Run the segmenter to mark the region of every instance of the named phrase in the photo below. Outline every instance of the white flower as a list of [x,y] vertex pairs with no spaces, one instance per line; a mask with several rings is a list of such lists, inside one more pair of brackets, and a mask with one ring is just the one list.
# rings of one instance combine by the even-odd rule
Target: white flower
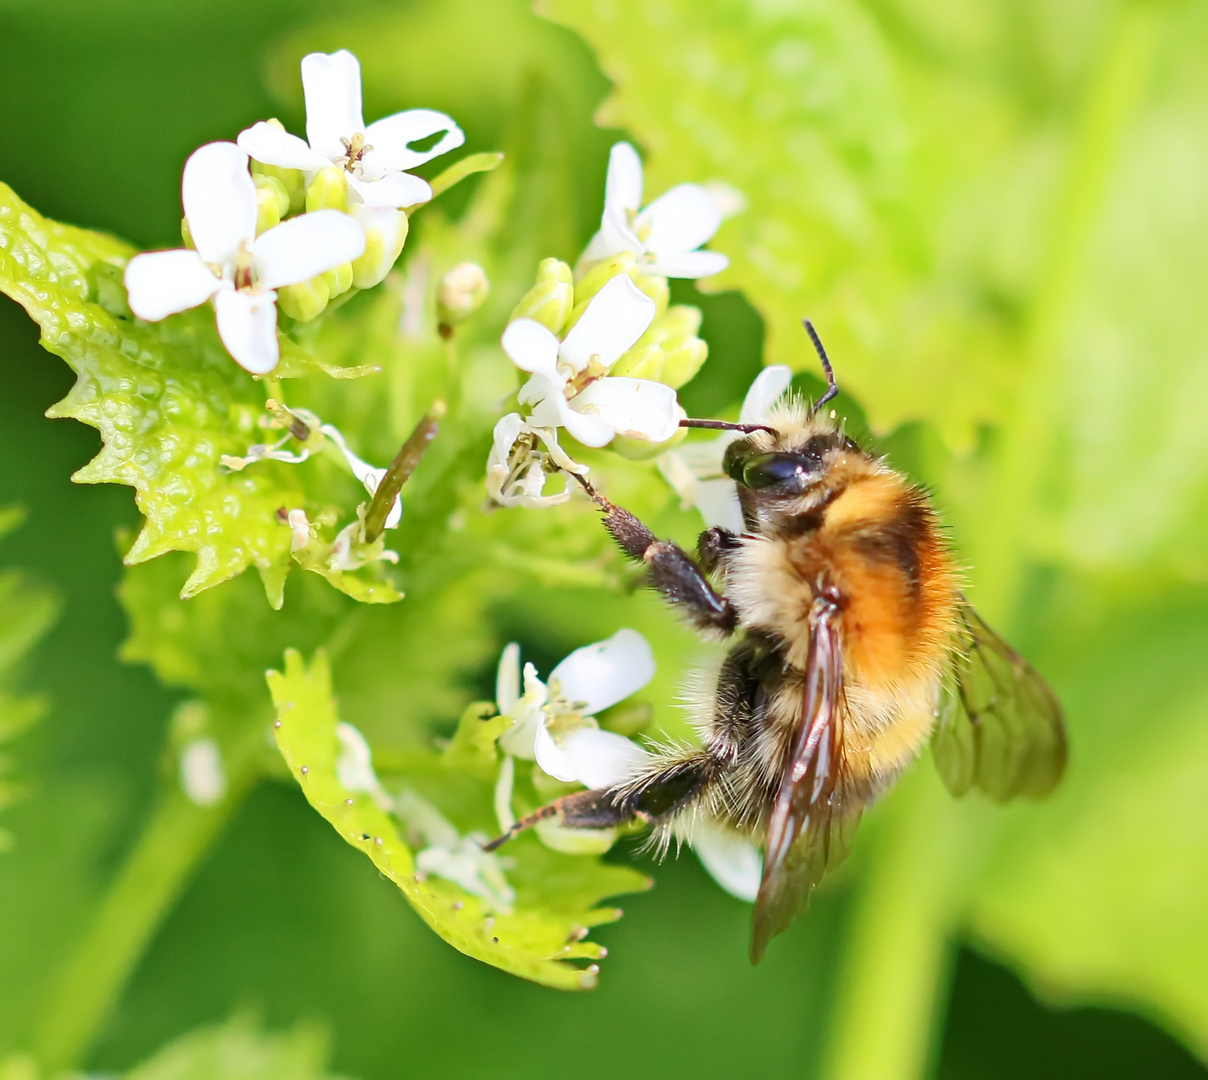
[[687,840],[705,869],[723,889],[740,900],[753,903],[757,897],[762,877],[762,854],[751,841],[737,832],[711,819],[698,817],[682,832],[682,838]]
[[371,750],[362,733],[354,726],[345,722],[336,724],[336,735],[341,748],[336,764],[337,779],[346,790],[370,795],[382,810],[392,810],[394,803],[382,786],[372,764]]
[[[697,508],[709,527],[717,526],[734,533],[742,533],[745,528],[735,482],[723,474],[722,463],[726,447],[739,436],[739,432],[727,431],[714,439],[685,444],[659,457],[658,464],[663,476],[681,497],[684,509]],[[763,369],[752,384],[745,398],[740,415],[740,423],[757,424],[766,422],[770,409],[788,388],[792,377],[791,369],[781,364]]]
[[561,342],[542,324],[526,318],[509,323],[502,336],[502,347],[516,366],[533,375],[519,391],[520,404],[531,407],[530,423],[533,427],[564,428],[585,446],[602,447],[619,434],[659,443],[671,438],[678,430],[679,412],[674,389],[651,380],[606,376],[609,369],[645,332],[656,314],[655,302],[638,289],[626,274],[611,278],[589,302],[582,315]]
[[[404,171],[463,145],[465,136],[455,122],[445,114],[427,109],[406,110],[366,125],[363,118],[360,65],[356,57],[345,49],[332,54],[312,53],[302,59],[301,72],[306,109],[306,141],[262,120],[239,134],[238,143],[251,157],[265,164],[313,173],[333,165],[343,168],[355,199],[376,207],[404,207],[428,201],[433,195],[427,182]],[[411,149],[409,145],[440,133],[445,132],[436,144],[424,151]]]
[[421,873],[440,877],[453,882],[472,895],[479,897],[492,909],[502,914],[510,913],[517,895],[502,871],[506,862],[497,855],[481,850],[488,837],[475,833],[462,837],[434,806],[414,792],[404,791],[395,801],[396,813],[421,836],[425,845],[416,855],[416,869]]
[[715,234],[723,219],[723,207],[709,190],[697,184],[679,184],[641,210],[643,180],[641,159],[630,143],[622,142],[612,146],[606,182],[605,203],[600,228],[584,252],[583,262],[592,263],[629,250],[647,272],[667,277],[700,278],[720,272],[728,266],[728,258],[720,253],[697,250]]
[[226,792],[227,786],[220,750],[215,741],[209,738],[196,738],[187,743],[181,748],[179,764],[181,786],[189,800],[199,806],[208,807],[220,802]]
[[125,280],[132,312],[147,321],[157,321],[213,299],[220,337],[233,358],[249,372],[269,374],[278,363],[276,288],[302,282],[361,256],[366,242],[361,228],[348,216],[329,209],[298,216],[256,236],[257,198],[246,154],[231,142],[214,142],[201,147],[187,160],[182,181],[182,199],[190,235],[197,250],[174,250],[136,255],[126,267]]
[[[556,428],[533,427],[517,413],[508,413],[497,422],[487,466],[487,491],[493,502],[502,506],[546,507],[566,502],[571,496],[571,480],[566,476],[562,492],[550,495],[542,494],[547,477],[559,470],[584,475],[589,469],[573,461],[558,445]],[[543,443],[545,450],[539,448]]]
[[[339,448],[355,476],[364,486],[368,493],[372,497],[388,471],[386,468],[377,468],[367,463],[352,451],[341,432],[331,424],[322,424],[319,430]],[[402,497],[397,495],[385,522],[385,527],[392,529],[399,524],[402,514]]]

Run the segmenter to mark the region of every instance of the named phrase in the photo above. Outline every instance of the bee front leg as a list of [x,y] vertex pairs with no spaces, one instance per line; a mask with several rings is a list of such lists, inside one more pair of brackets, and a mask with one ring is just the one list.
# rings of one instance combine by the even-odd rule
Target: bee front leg
[[603,523],[609,533],[627,555],[647,565],[651,584],[669,602],[683,609],[699,628],[729,635],[737,626],[737,613],[729,601],[714,590],[700,566],[681,548],[673,542],[660,540],[630,512],[612,503],[580,477],[576,477],[596,504],[604,513]]

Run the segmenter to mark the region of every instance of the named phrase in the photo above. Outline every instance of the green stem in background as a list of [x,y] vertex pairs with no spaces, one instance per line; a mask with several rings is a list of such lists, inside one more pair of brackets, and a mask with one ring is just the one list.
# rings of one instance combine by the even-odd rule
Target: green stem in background
[[872,848],[848,931],[823,1074],[828,1080],[901,1080],[925,1075],[948,981],[951,962],[950,945],[961,851],[960,814],[953,812],[948,795],[933,773],[918,769],[903,780],[888,802],[894,808],[881,835],[870,836]]
[[[1160,12],[1140,0],[1124,0],[1107,37],[1103,59],[1084,100],[1066,173],[1049,226],[1050,245],[1037,280],[1013,415],[1003,427],[1004,440],[985,510],[967,548],[976,566],[977,603],[994,616],[1010,616],[1019,600],[1026,566],[1025,536],[1035,527],[1044,468],[1051,458],[1056,424],[1067,404],[1054,377],[1086,253],[1128,125],[1147,87],[1159,40]],[[951,804],[931,777],[910,777],[883,836],[871,849],[844,955],[825,1076],[830,1080],[912,1080],[925,1074],[951,963],[950,951],[962,907],[959,869],[962,821],[969,808]]]
[[257,780],[265,744],[263,726],[255,723],[224,759],[228,791],[216,805],[204,807],[192,802],[175,782],[163,792],[143,831],[102,899],[94,919],[40,1011],[32,1048],[45,1076],[78,1067],[111,1012],[134,969],[164,918],[171,910],[191,874]]

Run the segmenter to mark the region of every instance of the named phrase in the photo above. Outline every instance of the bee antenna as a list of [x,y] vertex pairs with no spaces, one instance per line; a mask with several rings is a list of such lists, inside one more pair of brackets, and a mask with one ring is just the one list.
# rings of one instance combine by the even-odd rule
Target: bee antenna
[[811,412],[815,413],[826,403],[833,399],[839,393],[832,366],[821,340],[809,318],[803,319],[803,325],[813,344],[817,353],[826,377],[828,389],[812,407]]
[[691,419],[683,419],[679,421],[679,427],[690,428],[736,431],[748,434],[758,431],[766,431],[775,435],[775,430],[765,425],[755,424],[744,424],[713,420]]

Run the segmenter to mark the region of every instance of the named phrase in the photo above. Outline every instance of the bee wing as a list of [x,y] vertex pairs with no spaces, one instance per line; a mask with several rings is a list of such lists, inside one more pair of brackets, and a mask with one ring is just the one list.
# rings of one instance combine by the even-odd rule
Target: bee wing
[[1062,705],[1043,678],[983,621],[963,597],[958,610],[961,626],[956,663],[940,709],[939,720],[932,742],[933,756],[942,779],[953,795],[962,796],[973,786],[1001,802],[1016,796],[1041,797],[1052,791],[1062,776],[1068,754]]
[[842,714],[843,704],[843,663],[837,604],[823,596],[815,601],[810,617],[811,635],[807,660],[802,710],[789,762],[769,820],[763,875],[752,922],[751,961],[758,964],[771,937],[785,929],[827,869],[838,865],[846,855],[865,800],[848,781],[844,767]]

